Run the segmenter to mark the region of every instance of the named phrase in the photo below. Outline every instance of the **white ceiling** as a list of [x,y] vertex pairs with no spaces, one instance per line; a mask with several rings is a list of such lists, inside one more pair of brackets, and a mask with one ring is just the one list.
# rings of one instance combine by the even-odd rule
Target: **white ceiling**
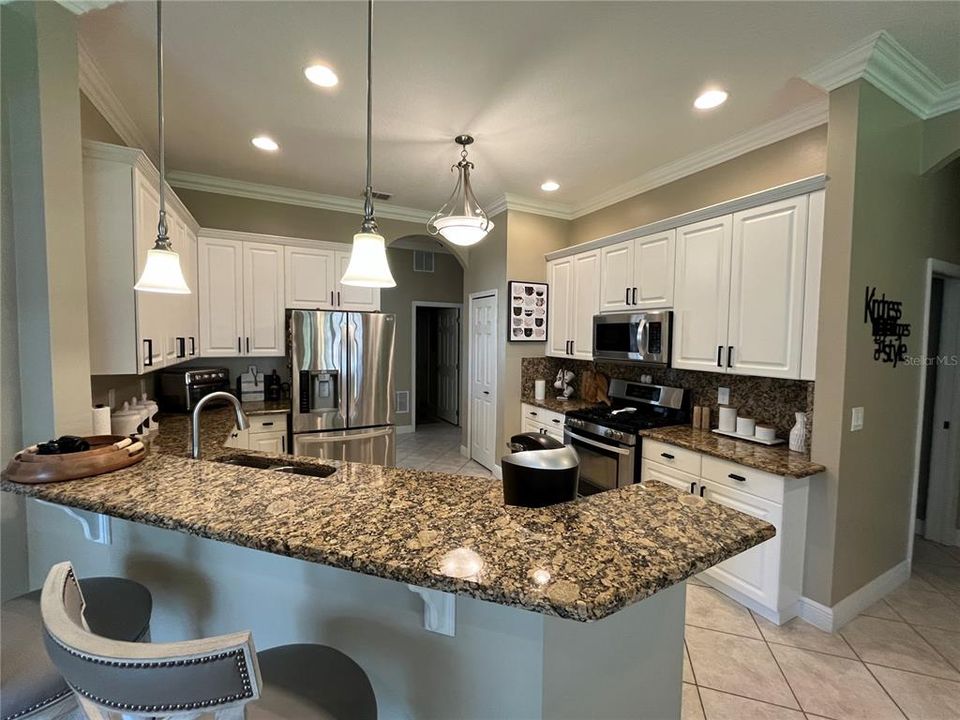
[[[960,80],[960,3],[877,2],[382,2],[374,7],[374,185],[394,194],[392,203],[424,209],[439,208],[452,188],[453,136],[464,131],[474,135],[475,186],[482,203],[506,193],[578,206],[661,165],[701,151],[823,97],[799,76],[874,32],[885,29],[947,84]],[[363,186],[365,2],[229,2],[170,2],[164,5],[168,168],[355,198]],[[144,136],[155,134],[155,5],[150,2],[124,2],[80,17],[81,40]],[[319,59],[334,66],[342,83],[333,93],[308,84],[301,68]],[[707,114],[691,109],[693,98],[709,83],[728,89],[730,101]],[[282,145],[274,156],[252,148],[250,137],[267,132]],[[559,192],[543,193],[538,187],[547,177],[562,183]]]

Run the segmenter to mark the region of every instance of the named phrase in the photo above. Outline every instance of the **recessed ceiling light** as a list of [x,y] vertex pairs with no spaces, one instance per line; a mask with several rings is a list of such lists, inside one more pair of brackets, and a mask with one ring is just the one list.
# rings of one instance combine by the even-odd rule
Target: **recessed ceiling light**
[[328,66],[319,64],[310,66],[304,69],[304,73],[309,81],[318,86],[327,88],[336,86],[339,81],[338,77],[334,71]]
[[708,90],[695,99],[694,106],[698,109],[704,110],[714,108],[723,104],[728,99],[728,93],[722,90]]
[[556,181],[548,180],[541,184],[541,190],[548,192],[552,192],[558,190],[560,186]]
[[279,148],[278,143],[268,136],[262,135],[254,137],[251,141],[253,145],[259,149],[270,152],[276,152]]

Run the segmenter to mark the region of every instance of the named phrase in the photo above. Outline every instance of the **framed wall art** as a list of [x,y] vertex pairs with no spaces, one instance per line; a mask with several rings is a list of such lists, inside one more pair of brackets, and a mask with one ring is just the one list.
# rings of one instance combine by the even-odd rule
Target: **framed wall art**
[[548,284],[539,282],[512,281],[508,282],[508,340],[512,342],[545,342],[547,338],[549,303]]

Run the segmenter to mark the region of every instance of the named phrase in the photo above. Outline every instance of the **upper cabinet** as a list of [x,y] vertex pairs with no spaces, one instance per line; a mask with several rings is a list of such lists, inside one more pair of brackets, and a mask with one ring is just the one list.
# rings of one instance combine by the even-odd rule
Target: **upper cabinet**
[[[809,210],[808,196],[795,197],[679,228],[677,232],[673,367],[685,369],[786,378],[800,378],[805,314],[811,312],[804,307]],[[818,294],[818,282],[810,288],[809,293]]]
[[144,267],[148,250],[153,247],[156,238],[159,210],[159,174],[141,150],[85,141],[83,151],[85,234],[91,373],[97,375],[142,373],[180,362],[198,354],[198,283],[196,259],[197,223],[168,186],[166,190],[167,228],[174,249],[178,254],[191,295],[176,295],[136,292],[133,287]]
[[593,250],[547,263],[547,275],[550,288],[550,302],[548,316],[548,345],[547,354],[553,356],[592,360],[592,332],[593,316],[598,312],[600,301],[601,273],[601,250]]
[[674,290],[674,259],[676,230],[663,232],[623,241],[600,248],[600,313],[668,308],[672,306]]
[[286,307],[302,309],[337,309],[355,311],[378,311],[380,307],[380,289],[341,285],[340,281],[350,261],[350,251],[305,247],[286,246],[285,251],[286,285]]

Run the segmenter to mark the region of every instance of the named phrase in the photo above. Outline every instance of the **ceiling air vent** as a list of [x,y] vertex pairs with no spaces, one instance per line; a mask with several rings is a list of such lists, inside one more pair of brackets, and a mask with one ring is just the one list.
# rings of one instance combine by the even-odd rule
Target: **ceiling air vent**
[[431,251],[415,250],[414,253],[414,271],[432,273],[435,271],[435,253]]
[[392,193],[378,191],[374,190],[372,193],[372,197],[377,200],[387,201],[392,198]]

